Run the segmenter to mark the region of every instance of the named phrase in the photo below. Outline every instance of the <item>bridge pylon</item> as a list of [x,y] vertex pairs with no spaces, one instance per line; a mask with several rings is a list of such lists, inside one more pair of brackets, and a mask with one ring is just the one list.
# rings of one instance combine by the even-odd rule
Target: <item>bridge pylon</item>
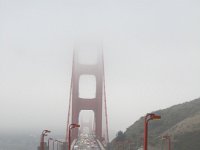
[[[103,137],[102,136],[102,117],[103,113],[102,109],[103,107],[103,103],[105,96],[104,74],[103,53],[102,48],[101,46],[97,46],[95,50],[97,50],[97,59],[95,64],[82,64],[79,62],[79,58],[80,46],[76,46],[74,50],[73,59],[72,75],[71,82],[70,99],[69,103],[68,122],[68,127],[70,123],[74,123],[79,124],[79,116],[81,111],[84,110],[92,110],[94,113],[94,122],[95,128],[94,126],[96,138],[102,141]],[[80,87],[79,88],[80,77],[83,75],[89,75],[94,77],[95,79],[96,85],[95,83],[96,88],[95,97],[93,98],[86,98],[80,97],[79,89]],[[72,129],[71,140],[72,141],[78,137],[78,128]],[[66,135],[66,140],[68,139]],[[106,116],[107,118],[107,113]]]

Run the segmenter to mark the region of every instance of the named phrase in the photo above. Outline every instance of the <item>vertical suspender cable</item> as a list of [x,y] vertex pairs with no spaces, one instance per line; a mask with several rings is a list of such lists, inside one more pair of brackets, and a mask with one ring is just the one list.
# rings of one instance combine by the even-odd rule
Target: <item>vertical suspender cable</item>
[[108,129],[108,121],[107,106],[106,96],[105,83],[105,76],[104,65],[104,61],[103,48],[102,50],[102,60],[103,74],[103,86],[104,100],[105,105],[104,103],[105,106],[105,110],[106,122],[106,129],[107,139],[106,139],[108,144],[109,140],[109,136]]
[[75,55],[73,50],[73,54],[72,69],[71,78],[70,93],[69,97],[68,112],[67,124],[66,137],[66,141],[68,144],[68,138],[69,124],[70,118],[71,112],[70,114],[71,110],[72,97],[73,83],[74,69],[74,58],[75,60],[74,55]]

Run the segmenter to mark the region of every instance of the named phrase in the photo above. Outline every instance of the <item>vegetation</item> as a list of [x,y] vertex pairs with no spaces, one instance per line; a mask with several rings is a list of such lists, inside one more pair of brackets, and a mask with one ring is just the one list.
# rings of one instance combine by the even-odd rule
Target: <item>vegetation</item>
[[[162,144],[161,139],[161,137],[167,134],[171,136],[172,146],[173,150],[189,150],[187,149],[194,150],[199,150],[200,144],[200,142],[198,142],[200,138],[200,98],[195,100],[181,104],[173,106],[169,108],[163,110],[159,110],[152,113],[155,113],[161,115],[161,120],[157,121],[151,121],[149,124],[149,146],[153,149],[161,149]],[[141,117],[141,118],[128,128],[127,129],[124,133],[118,132],[117,137],[112,141],[112,145],[115,145],[116,142],[122,140],[122,141],[126,141],[128,140],[135,144],[134,145],[133,149],[136,150],[143,144],[143,127],[144,117]]]
[[122,131],[118,131],[117,135],[116,136],[116,141],[124,141],[125,139],[125,135]]

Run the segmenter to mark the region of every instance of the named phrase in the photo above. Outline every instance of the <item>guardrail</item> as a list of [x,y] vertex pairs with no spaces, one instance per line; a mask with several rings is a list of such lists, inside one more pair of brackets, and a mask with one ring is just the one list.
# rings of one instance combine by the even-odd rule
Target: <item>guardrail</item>
[[101,150],[105,150],[105,149],[101,142],[97,139],[97,142],[98,144],[101,149]]

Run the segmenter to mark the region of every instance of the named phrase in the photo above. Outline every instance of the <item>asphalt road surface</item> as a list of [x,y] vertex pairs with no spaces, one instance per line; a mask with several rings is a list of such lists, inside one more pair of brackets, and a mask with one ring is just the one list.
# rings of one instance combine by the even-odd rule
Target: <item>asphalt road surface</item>
[[101,150],[98,144],[98,143],[92,134],[86,134],[82,133],[77,140],[73,148],[73,150]]

